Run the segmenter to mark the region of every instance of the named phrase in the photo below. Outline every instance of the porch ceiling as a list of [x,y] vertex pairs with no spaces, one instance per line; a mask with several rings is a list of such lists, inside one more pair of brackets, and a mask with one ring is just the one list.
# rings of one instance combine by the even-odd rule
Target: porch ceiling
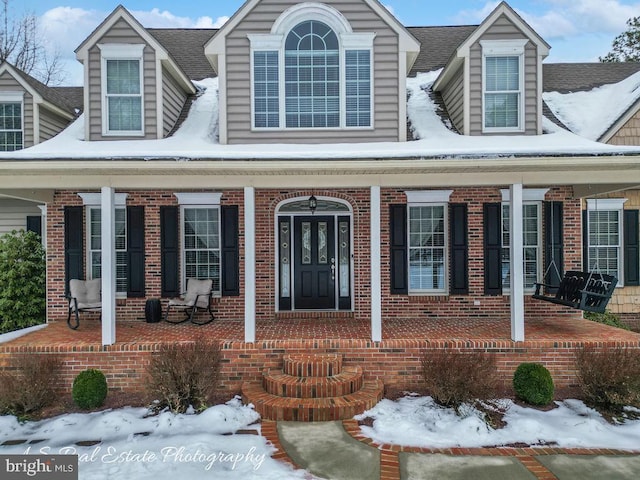
[[472,158],[450,158],[399,160],[373,159],[350,160],[316,159],[282,160],[152,160],[100,160],[0,161],[0,173],[4,185],[17,189],[99,188],[103,186],[134,189],[155,188],[238,188],[251,185],[257,188],[311,187],[362,187],[377,185],[384,187],[506,185],[518,182],[528,186],[571,185],[582,187],[580,197],[594,194],[595,186],[603,186],[596,193],[619,190],[640,185],[640,155],[624,156]]

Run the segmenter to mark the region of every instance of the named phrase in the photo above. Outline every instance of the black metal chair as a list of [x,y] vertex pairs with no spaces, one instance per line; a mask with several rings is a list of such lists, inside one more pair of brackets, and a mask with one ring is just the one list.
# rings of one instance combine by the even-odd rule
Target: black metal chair
[[[165,321],[176,324],[185,322],[188,320],[195,324],[202,325],[209,323],[214,320],[214,315],[211,306],[211,301],[213,294],[213,281],[210,279],[200,280],[192,278],[187,279],[187,290],[180,299],[170,299],[165,315]],[[170,320],[169,317],[171,309],[176,310],[182,310],[185,314],[186,318],[179,320]],[[209,312],[209,319],[202,321],[196,321],[196,315],[199,310]]]
[[69,300],[67,325],[74,330],[78,328],[80,323],[79,312],[101,313],[102,304],[101,299],[101,279],[83,280],[75,279],[71,279],[69,285],[68,302]]

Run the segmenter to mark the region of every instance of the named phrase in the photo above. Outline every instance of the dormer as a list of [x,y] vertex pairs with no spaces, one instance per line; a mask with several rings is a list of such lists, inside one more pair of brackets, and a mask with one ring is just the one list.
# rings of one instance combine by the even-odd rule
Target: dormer
[[54,136],[65,128],[75,117],[74,110],[62,95],[53,88],[47,86],[8,63],[4,62],[0,66],[0,151],[14,151],[33,146]]
[[549,54],[550,47],[507,3],[502,2],[493,11],[461,45],[457,48],[433,85],[433,90],[441,94],[453,123],[459,132],[465,135],[538,135],[542,133],[542,62]]
[[84,66],[85,138],[90,140],[157,139],[166,137],[172,131],[189,94],[195,94],[194,86],[164,47],[122,6],[118,6],[76,50],[76,57]]
[[349,8],[341,11],[341,2],[322,3],[294,1],[248,0],[205,46],[205,54],[219,76],[219,143],[313,143],[394,142],[406,140],[406,77],[419,52],[420,44],[377,0],[362,0],[349,3]]

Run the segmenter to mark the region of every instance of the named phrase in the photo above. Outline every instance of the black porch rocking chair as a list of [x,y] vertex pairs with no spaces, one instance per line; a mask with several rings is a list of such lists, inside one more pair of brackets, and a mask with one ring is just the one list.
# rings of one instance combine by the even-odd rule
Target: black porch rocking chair
[[102,304],[101,301],[101,279],[97,279],[87,280],[71,279],[69,283],[68,302],[69,302],[67,323],[69,327],[74,330],[79,327],[79,312],[86,312],[101,313]]
[[[209,323],[214,320],[214,315],[211,306],[211,301],[213,294],[213,281],[210,279],[200,280],[192,278],[187,279],[187,290],[181,298],[170,300],[165,313],[165,321],[169,323],[182,323],[188,320],[195,324],[202,325]],[[170,320],[169,316],[171,309],[176,310],[182,310],[185,314],[185,318],[180,320]],[[210,317],[203,321],[199,321],[195,320],[198,310],[207,311]]]

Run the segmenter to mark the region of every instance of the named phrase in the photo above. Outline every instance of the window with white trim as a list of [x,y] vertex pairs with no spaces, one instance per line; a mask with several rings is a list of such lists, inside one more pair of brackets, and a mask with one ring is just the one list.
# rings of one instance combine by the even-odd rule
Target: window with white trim
[[133,136],[143,135],[144,116],[143,83],[143,55],[144,45],[105,44],[99,45],[102,57],[103,126],[103,134],[108,135]]
[[24,147],[23,128],[23,92],[2,92],[0,95],[0,151],[13,151],[22,149]]
[[[541,214],[542,206],[541,202],[525,202],[523,205],[523,263],[524,285],[525,289],[535,289],[535,283],[541,280],[540,274],[542,270],[542,216]],[[507,202],[502,204],[502,283],[504,289],[510,289],[510,206]]]
[[[115,207],[115,248],[116,270],[116,293],[126,295],[128,288],[127,235],[126,227],[127,223],[126,218],[126,208],[121,208]],[[88,207],[88,226],[87,230],[88,240],[88,245],[89,267],[87,274],[87,279],[96,279],[102,277],[102,252],[101,207]]]
[[587,258],[588,264],[585,268],[589,271],[611,275],[619,279],[618,285],[622,286],[623,274],[622,262],[623,232],[623,206],[626,199],[604,199],[600,200],[588,200],[587,225],[587,242],[588,247]]
[[483,132],[516,132],[523,131],[524,83],[524,46],[528,40],[500,41],[502,40],[488,41],[481,41],[483,53]]
[[274,23],[271,34],[250,34],[252,67],[252,124],[255,129],[272,128],[302,129],[327,128],[371,128],[373,124],[373,91],[372,58],[374,33],[353,33],[346,19],[332,7],[321,4],[301,4],[288,10]]

